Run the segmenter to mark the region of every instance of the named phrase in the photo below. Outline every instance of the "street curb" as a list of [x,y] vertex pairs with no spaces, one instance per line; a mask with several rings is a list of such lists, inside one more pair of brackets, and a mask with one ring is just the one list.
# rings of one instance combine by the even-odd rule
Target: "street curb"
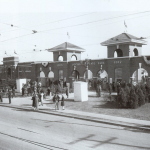
[[122,127],[135,129],[145,131],[150,132],[150,128],[142,127],[142,125],[133,123],[129,123],[133,125],[130,125],[124,122],[118,122],[117,120],[117,124],[115,121],[111,120],[105,120],[102,118],[95,118],[97,117],[93,118],[92,116],[92,118],[89,116],[85,116],[73,114],[69,113],[70,114],[63,112],[64,113],[60,112],[56,111],[57,112],[51,112],[53,111],[49,112],[40,110],[36,111],[31,109],[24,108],[13,105],[6,105],[0,104],[0,106],[12,108],[15,108],[25,110],[32,110],[30,111],[35,112],[47,114],[60,116],[72,118],[77,119],[88,121],[99,123],[101,123],[111,125],[118,126]]

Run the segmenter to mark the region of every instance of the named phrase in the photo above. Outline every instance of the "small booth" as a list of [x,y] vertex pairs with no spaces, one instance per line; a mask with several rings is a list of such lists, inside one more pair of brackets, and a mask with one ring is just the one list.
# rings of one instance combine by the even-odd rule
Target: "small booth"
[[83,82],[79,81],[78,82],[74,82],[74,101],[88,101],[88,89],[87,86],[88,88],[88,83],[87,82]]

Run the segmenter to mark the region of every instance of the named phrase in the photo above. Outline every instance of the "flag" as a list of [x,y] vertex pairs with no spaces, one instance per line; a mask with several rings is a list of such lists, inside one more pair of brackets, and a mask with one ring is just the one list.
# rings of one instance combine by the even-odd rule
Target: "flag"
[[31,34],[34,34],[38,32],[36,30],[32,30],[33,33]]
[[124,24],[127,29],[127,25],[125,21],[124,20]]
[[17,54],[15,50],[14,49],[14,54]]
[[68,32],[67,33],[68,38],[70,38],[70,36]]

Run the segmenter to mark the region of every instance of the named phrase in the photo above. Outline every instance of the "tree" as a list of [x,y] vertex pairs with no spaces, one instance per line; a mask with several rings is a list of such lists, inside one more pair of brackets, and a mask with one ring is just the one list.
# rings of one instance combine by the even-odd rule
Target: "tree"
[[138,98],[135,92],[135,89],[132,85],[130,92],[130,97],[129,104],[130,108],[134,108],[134,109],[138,107]]
[[145,104],[145,98],[143,93],[140,87],[138,86],[137,85],[136,92],[136,93],[138,97],[138,105],[140,106],[144,104]]

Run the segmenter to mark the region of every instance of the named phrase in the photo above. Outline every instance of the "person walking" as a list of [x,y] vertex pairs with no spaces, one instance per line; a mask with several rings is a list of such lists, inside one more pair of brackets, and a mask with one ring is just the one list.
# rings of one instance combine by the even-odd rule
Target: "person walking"
[[41,104],[43,107],[43,102],[44,92],[42,89],[40,93],[41,95]]
[[112,90],[112,84],[110,83],[108,83],[108,91],[111,96]]
[[66,95],[68,99],[69,97],[69,88],[67,84],[66,86]]
[[24,86],[23,84],[22,91],[22,96],[24,96]]
[[39,108],[38,109],[39,103],[39,98],[37,94],[35,94],[35,109],[38,110]]
[[10,88],[8,91],[9,104],[11,104],[12,92]]
[[97,93],[98,97],[101,97],[101,87],[100,83],[97,83]]
[[55,103],[55,110],[59,110],[59,102],[60,98],[58,94],[59,93],[56,93],[53,98],[53,102]]
[[65,110],[65,106],[63,105],[65,105],[64,100],[64,96],[62,94],[61,105],[63,110]]
[[50,96],[51,92],[50,87],[48,87],[47,90],[47,96]]
[[3,92],[4,91],[0,90],[0,102],[3,102]]
[[15,86],[13,86],[12,91],[12,98],[15,97]]

